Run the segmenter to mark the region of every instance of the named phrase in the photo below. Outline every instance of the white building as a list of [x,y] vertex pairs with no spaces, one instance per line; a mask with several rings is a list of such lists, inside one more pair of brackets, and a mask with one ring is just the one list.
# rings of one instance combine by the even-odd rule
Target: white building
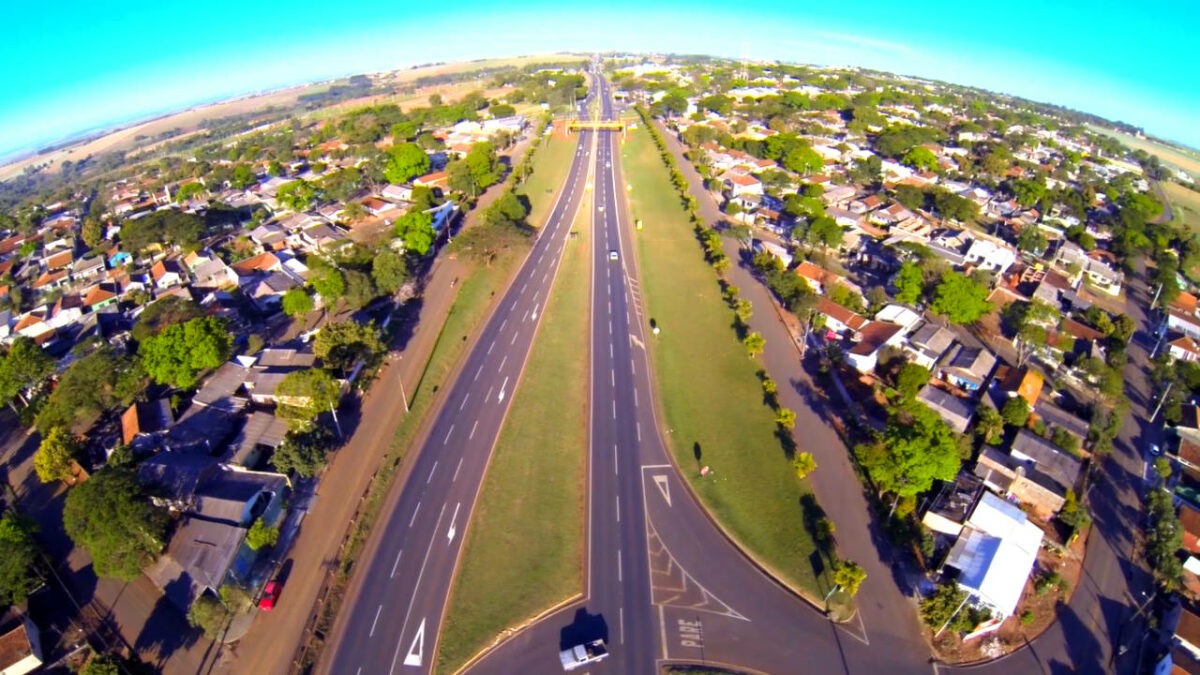
[[1016,251],[1006,245],[982,238],[976,238],[972,242],[965,255],[965,263],[990,271],[1002,274],[1016,261],[1017,257]]
[[988,491],[980,500],[947,558],[946,565],[958,571],[957,585],[969,595],[972,601],[991,610],[1000,621],[1014,613],[1034,564],[1044,533],[1015,505]]

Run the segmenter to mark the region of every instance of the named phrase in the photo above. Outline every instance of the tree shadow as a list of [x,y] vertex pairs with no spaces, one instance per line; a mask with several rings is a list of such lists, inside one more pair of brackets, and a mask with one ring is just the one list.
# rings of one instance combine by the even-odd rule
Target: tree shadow
[[151,665],[160,670],[176,651],[189,648],[198,640],[200,634],[198,630],[191,626],[176,603],[186,599],[190,603],[192,592],[191,585],[185,576],[181,576],[165,586],[163,595],[159,598],[136,639],[133,646],[139,654],[152,655]]
[[1106,664],[1103,660],[1103,647],[1087,625],[1073,608],[1068,605],[1059,607],[1058,620],[1065,639],[1063,643],[1069,662],[1064,662],[1058,659],[1052,659],[1047,664],[1047,671],[1053,675],[1065,675],[1079,673],[1101,673],[1110,672],[1109,666],[1114,664]]

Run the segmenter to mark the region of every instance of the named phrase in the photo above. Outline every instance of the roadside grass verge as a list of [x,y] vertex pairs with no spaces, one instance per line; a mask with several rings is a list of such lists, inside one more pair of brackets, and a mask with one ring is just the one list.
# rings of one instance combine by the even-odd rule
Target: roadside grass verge
[[[563,137],[554,134],[543,137],[537,152],[533,173],[515,190],[516,194],[528,198],[530,203],[530,212],[528,221],[536,227],[541,228],[553,207],[556,193],[567,175],[572,162],[577,144],[577,136]],[[535,129],[535,133],[540,133],[541,129]]]
[[438,672],[452,673],[514,626],[579,593],[582,589],[585,458],[587,446],[588,251],[590,230],[589,199],[586,195],[573,227],[579,237],[567,241],[563,259],[530,356],[489,465],[468,532],[465,550],[451,595],[438,652]]
[[[430,412],[437,393],[448,381],[470,344],[469,336],[481,326],[497,293],[503,292],[505,285],[528,252],[527,248],[506,249],[486,266],[465,260],[458,291],[419,381],[409,395],[410,410],[401,421],[354,517],[334,572],[333,584],[320,602],[319,613],[313,626],[313,635],[301,655],[297,664],[302,672],[318,663],[324,645],[323,638],[331,631],[355,563],[370,534],[404,459],[425,419]],[[551,146],[543,145],[533,155],[533,171],[528,180],[556,172],[560,181],[566,170],[558,167],[544,152]],[[552,194],[530,196],[531,207],[539,207],[543,201],[553,202]],[[540,226],[542,222],[533,220],[531,215],[530,222]]]
[[[774,574],[797,589],[817,598],[824,594],[811,561],[821,558],[803,521],[800,499],[811,491],[806,483],[797,479],[776,432],[775,415],[765,403],[756,360],[749,358],[733,327],[734,317],[721,295],[716,274],[704,259],[702,249],[651,137],[643,127],[632,132],[621,150],[632,219],[642,219],[645,228],[635,234],[648,316],[662,331],[651,339],[658,390],[668,430],[668,443],[681,469],[707,509],[736,541]],[[708,465],[713,473],[701,478],[699,467]]]

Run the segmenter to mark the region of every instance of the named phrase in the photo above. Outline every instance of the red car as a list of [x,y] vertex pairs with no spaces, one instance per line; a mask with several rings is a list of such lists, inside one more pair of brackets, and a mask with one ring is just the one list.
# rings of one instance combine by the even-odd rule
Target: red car
[[259,602],[259,609],[265,611],[269,611],[273,609],[276,603],[278,594],[280,589],[279,581],[273,580],[266,584]]

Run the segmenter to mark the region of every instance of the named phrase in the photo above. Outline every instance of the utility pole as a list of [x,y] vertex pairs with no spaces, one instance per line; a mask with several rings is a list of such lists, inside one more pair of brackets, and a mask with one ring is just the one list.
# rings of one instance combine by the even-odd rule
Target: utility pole
[[1174,381],[1168,383],[1167,387],[1164,391],[1158,402],[1150,419],[1151,423],[1156,418],[1162,407],[1170,391],[1174,384]]

